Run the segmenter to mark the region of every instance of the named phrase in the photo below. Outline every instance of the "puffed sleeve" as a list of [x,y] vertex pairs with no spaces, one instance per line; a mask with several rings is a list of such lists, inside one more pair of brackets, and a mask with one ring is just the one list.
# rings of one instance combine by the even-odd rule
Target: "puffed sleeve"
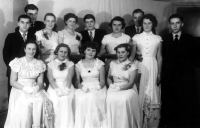
[[19,58],[16,58],[10,62],[9,65],[11,67],[11,71],[12,70],[15,72],[19,72],[21,65]]
[[107,35],[105,35],[102,40],[102,44],[106,45],[107,43]]
[[48,63],[47,66],[51,69],[53,69],[54,68],[53,63],[55,61],[52,61]]
[[64,38],[64,34],[63,31],[58,31],[58,37]]
[[131,67],[129,68],[129,72],[133,71],[138,69],[136,65],[135,64],[131,64]]
[[40,60],[39,59],[37,64],[39,73],[42,73],[46,71],[46,66],[43,61]]
[[81,63],[83,62],[79,61],[75,66],[76,66],[76,69],[77,67],[80,73],[81,71]]
[[159,43],[163,41],[161,36],[156,36],[158,37],[158,41]]
[[36,41],[39,45],[41,42],[40,41],[42,40],[42,36],[41,31],[37,31],[35,34],[36,38]]
[[67,68],[72,68],[70,67],[74,66],[74,63],[71,61],[69,61],[67,66],[69,67]]
[[99,71],[100,69],[100,68],[104,65],[106,64],[102,61],[98,59],[97,60],[97,67]]
[[136,34],[136,35],[132,37],[133,43],[133,44],[137,44],[138,36],[138,34]]

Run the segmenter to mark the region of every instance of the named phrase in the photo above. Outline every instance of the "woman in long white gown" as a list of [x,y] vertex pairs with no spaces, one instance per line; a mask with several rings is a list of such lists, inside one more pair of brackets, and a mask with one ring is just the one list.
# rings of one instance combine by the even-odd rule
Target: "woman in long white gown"
[[75,31],[76,23],[78,22],[78,18],[75,14],[71,13],[69,13],[64,16],[64,21],[65,25],[66,25],[64,29],[58,32],[59,38],[59,43],[63,43],[67,44],[70,47],[71,51],[70,59],[75,63],[77,63],[82,57],[82,55],[80,55],[79,49],[81,45],[82,35],[79,33]]
[[54,52],[55,55],[57,55],[57,59],[54,60],[49,63],[48,64],[48,77],[50,85],[47,91],[53,103],[53,105],[55,116],[54,128],[73,128],[74,126],[74,108],[73,104],[74,96],[74,88],[72,84],[72,78],[74,74],[74,63],[67,58],[71,54],[70,49],[68,45],[62,43],[60,44],[59,44]]
[[134,83],[137,73],[137,69],[135,65],[128,60],[128,56],[130,55],[131,47],[129,44],[120,44],[115,48],[117,55],[118,59],[116,60],[111,61],[109,70],[107,80],[109,87],[108,91],[107,92],[107,101],[106,99],[107,109],[108,127],[111,128],[140,128],[140,119],[139,104],[138,95],[136,87]]
[[43,89],[43,73],[46,69],[45,65],[42,61],[35,59],[36,53],[40,51],[39,50],[36,43],[32,40],[28,40],[27,43],[24,44],[24,48],[25,56],[20,58],[16,58],[10,62],[9,66],[10,66],[12,71],[11,72],[10,83],[12,87],[11,93],[10,95],[8,113],[4,128],[41,128],[45,127],[49,128],[53,128],[52,123],[53,125],[53,118],[52,120],[53,111],[51,111],[52,105]]
[[135,35],[133,38],[134,44],[136,44],[136,46],[137,52],[141,54],[143,59],[142,62],[138,62],[138,67],[141,73],[141,77],[139,89],[139,94],[141,117],[141,122],[144,128],[148,128],[153,127],[155,128],[158,127],[160,118],[160,107],[161,103],[160,96],[161,98],[160,85],[160,78],[162,61],[161,50],[161,45],[162,40],[160,36],[154,34],[155,28],[157,24],[157,20],[154,16],[150,14],[145,14],[142,20],[143,33]]
[[107,128],[106,109],[106,107],[105,103],[106,97],[105,74],[104,63],[100,60],[96,58],[98,48],[96,44],[94,42],[90,43],[86,43],[83,47],[83,54],[85,55],[85,59],[80,60],[76,65],[76,72],[79,88],[76,92],[75,95],[76,101],[75,99],[76,105],[75,124],[75,128]]
[[58,42],[58,36],[57,32],[56,32],[52,30],[54,27],[56,22],[56,18],[54,14],[52,13],[48,13],[44,16],[44,20],[45,28],[41,30],[40,30],[35,33],[37,42],[39,44],[41,53],[40,55],[40,59],[46,64],[53,60],[55,57],[54,53],[53,53],[55,49],[59,43]]

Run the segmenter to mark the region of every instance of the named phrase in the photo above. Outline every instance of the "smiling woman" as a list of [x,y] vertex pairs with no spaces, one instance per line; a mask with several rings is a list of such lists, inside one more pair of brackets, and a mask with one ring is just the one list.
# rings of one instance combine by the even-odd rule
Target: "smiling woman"
[[52,13],[48,13],[44,16],[44,20],[45,28],[41,30],[40,30],[35,33],[37,42],[39,44],[41,53],[40,56],[41,60],[46,64],[55,58],[54,54],[53,53],[58,44],[58,34],[52,30],[54,27],[56,22],[56,18],[54,14]]
[[[12,87],[12,88],[10,96],[8,113],[5,125],[4,128],[18,127],[22,128],[37,127],[45,126],[49,128],[49,126],[51,127],[53,123],[51,118],[53,113],[52,106],[52,105],[45,92],[43,89],[43,73],[46,69],[46,68],[45,64],[41,61],[34,58],[37,57],[38,53],[38,45],[33,40],[29,40],[24,44],[23,51],[24,56],[20,58],[16,58],[10,62],[9,67],[10,65],[12,72],[11,70],[10,83]],[[47,122],[44,121],[46,120]]]

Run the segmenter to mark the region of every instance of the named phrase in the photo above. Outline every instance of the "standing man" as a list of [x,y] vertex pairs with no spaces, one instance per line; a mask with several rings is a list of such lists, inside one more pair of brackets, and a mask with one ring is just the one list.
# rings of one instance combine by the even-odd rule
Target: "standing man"
[[200,120],[197,94],[197,90],[195,86],[195,59],[197,59],[195,53],[195,45],[194,38],[190,35],[182,31],[183,24],[183,17],[178,14],[173,14],[168,18],[169,25],[172,31],[172,33],[163,36],[163,49],[162,47],[163,55],[163,60],[162,81],[161,85],[162,91],[162,103],[161,122],[164,126],[171,127],[199,127],[199,118]]
[[44,28],[44,23],[40,21],[36,21],[37,19],[38,11],[39,9],[33,4],[28,4],[24,9],[25,14],[31,17],[31,21],[30,30],[31,33],[35,34],[35,32],[40,30]]
[[14,59],[16,57],[20,57],[21,50],[23,50],[21,48],[25,41],[29,39],[34,39],[35,41],[35,35],[31,33],[28,31],[31,23],[31,18],[28,16],[24,14],[18,17],[18,27],[16,28],[14,33],[12,33],[8,34],[5,40],[5,42],[3,50],[3,59],[7,67],[7,71],[6,75],[8,78],[8,99],[11,90],[10,81],[9,83],[10,78],[10,74],[11,70],[9,66],[10,61]]
[[106,36],[107,32],[104,30],[100,29],[96,29],[95,26],[95,18],[92,14],[88,14],[84,16],[84,20],[83,18],[86,28],[87,29],[80,32],[81,33],[83,38],[82,39],[82,44],[84,44],[89,41],[96,42],[99,46],[99,51],[101,47],[101,42],[105,34]]
[[137,9],[133,11],[132,16],[134,24],[125,28],[125,34],[129,35],[131,38],[136,34],[138,34],[142,32],[143,31],[141,23],[141,20],[144,14],[144,13],[141,9]]

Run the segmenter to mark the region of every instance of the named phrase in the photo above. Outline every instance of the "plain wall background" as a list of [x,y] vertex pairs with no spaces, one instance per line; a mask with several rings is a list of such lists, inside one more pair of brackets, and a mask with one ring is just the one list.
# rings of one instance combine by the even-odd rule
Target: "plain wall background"
[[[78,24],[76,30],[79,31],[84,29],[83,20],[84,15],[88,13],[94,14],[96,18],[97,27],[105,29],[109,32],[111,32],[107,25],[114,16],[119,16],[123,17],[126,21],[128,26],[131,20],[131,15],[133,10],[138,8],[142,9],[146,13],[150,13],[156,16],[159,23],[157,27],[157,34],[162,34],[168,32],[167,25],[167,20],[170,13],[169,7],[172,0],[115,0],[0,0],[0,58],[0,112],[7,109],[7,86],[6,67],[3,61],[2,55],[2,51],[7,34],[13,32],[17,25],[17,20],[18,16],[24,13],[24,7],[28,4],[35,4],[39,8],[38,17],[38,21],[43,21],[44,15],[48,12],[53,12],[57,17],[57,22],[58,30],[64,29],[63,16],[70,12],[75,13],[79,18]],[[179,0],[185,2],[192,2],[190,1],[198,2],[198,0]],[[176,1],[178,0],[173,0]]]

